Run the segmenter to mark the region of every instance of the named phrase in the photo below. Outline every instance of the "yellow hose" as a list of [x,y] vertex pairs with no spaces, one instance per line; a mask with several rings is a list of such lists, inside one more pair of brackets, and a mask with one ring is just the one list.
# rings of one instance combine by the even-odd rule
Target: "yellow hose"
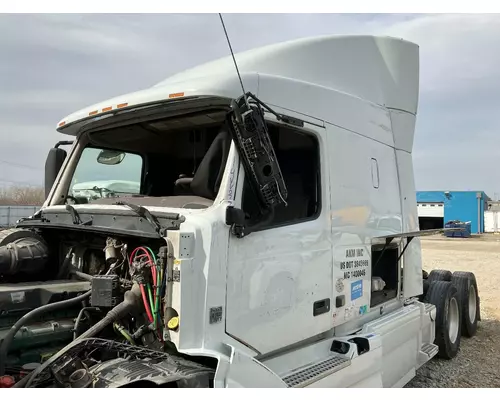
[[130,344],[135,345],[135,343],[132,337],[128,331],[121,325],[115,322],[113,325],[114,328],[127,340]]

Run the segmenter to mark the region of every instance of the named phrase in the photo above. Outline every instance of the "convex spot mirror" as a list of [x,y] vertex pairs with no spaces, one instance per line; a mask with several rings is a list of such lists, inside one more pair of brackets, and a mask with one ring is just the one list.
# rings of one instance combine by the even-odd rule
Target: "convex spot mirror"
[[119,151],[109,150],[102,150],[99,154],[97,158],[97,162],[101,164],[108,165],[116,165],[121,163],[125,157],[125,153]]

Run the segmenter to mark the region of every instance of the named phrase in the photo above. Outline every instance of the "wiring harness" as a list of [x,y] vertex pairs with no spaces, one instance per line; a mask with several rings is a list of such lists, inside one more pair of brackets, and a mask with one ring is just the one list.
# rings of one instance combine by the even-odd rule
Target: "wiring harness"
[[162,308],[162,300],[165,294],[167,277],[166,263],[159,263],[155,254],[149,247],[145,246],[134,248],[129,257],[130,274],[133,280],[139,284],[145,311],[153,330],[157,333],[160,341],[163,341]]

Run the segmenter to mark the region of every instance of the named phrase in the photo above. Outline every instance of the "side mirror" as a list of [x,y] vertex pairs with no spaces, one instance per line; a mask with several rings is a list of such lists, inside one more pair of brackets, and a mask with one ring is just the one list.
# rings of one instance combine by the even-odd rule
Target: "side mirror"
[[125,157],[125,153],[119,151],[109,150],[102,150],[99,154],[97,158],[97,162],[101,164],[108,165],[116,165],[121,163]]
[[245,214],[242,209],[235,208],[232,206],[228,206],[226,210],[226,221],[225,221],[227,225],[231,226],[231,230],[234,235],[239,238],[244,237],[245,233]]
[[45,189],[45,198],[47,198],[52,187],[67,155],[67,151],[57,147],[55,147],[50,149],[46,159],[45,168],[45,177],[44,181]]

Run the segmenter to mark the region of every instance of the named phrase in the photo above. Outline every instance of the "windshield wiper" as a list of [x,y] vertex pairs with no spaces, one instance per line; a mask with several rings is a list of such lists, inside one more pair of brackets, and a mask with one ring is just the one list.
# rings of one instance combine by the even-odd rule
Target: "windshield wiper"
[[162,227],[158,219],[146,208],[142,206],[133,204],[123,201],[119,201],[114,203],[116,205],[121,205],[127,207],[133,211],[139,216],[146,219],[155,229],[156,232],[161,236],[163,236],[165,228]]
[[78,225],[92,225],[92,219],[89,220],[85,222],[82,221],[79,214],[76,210],[72,205],[67,204],[65,208],[71,215],[73,220],[73,224]]

